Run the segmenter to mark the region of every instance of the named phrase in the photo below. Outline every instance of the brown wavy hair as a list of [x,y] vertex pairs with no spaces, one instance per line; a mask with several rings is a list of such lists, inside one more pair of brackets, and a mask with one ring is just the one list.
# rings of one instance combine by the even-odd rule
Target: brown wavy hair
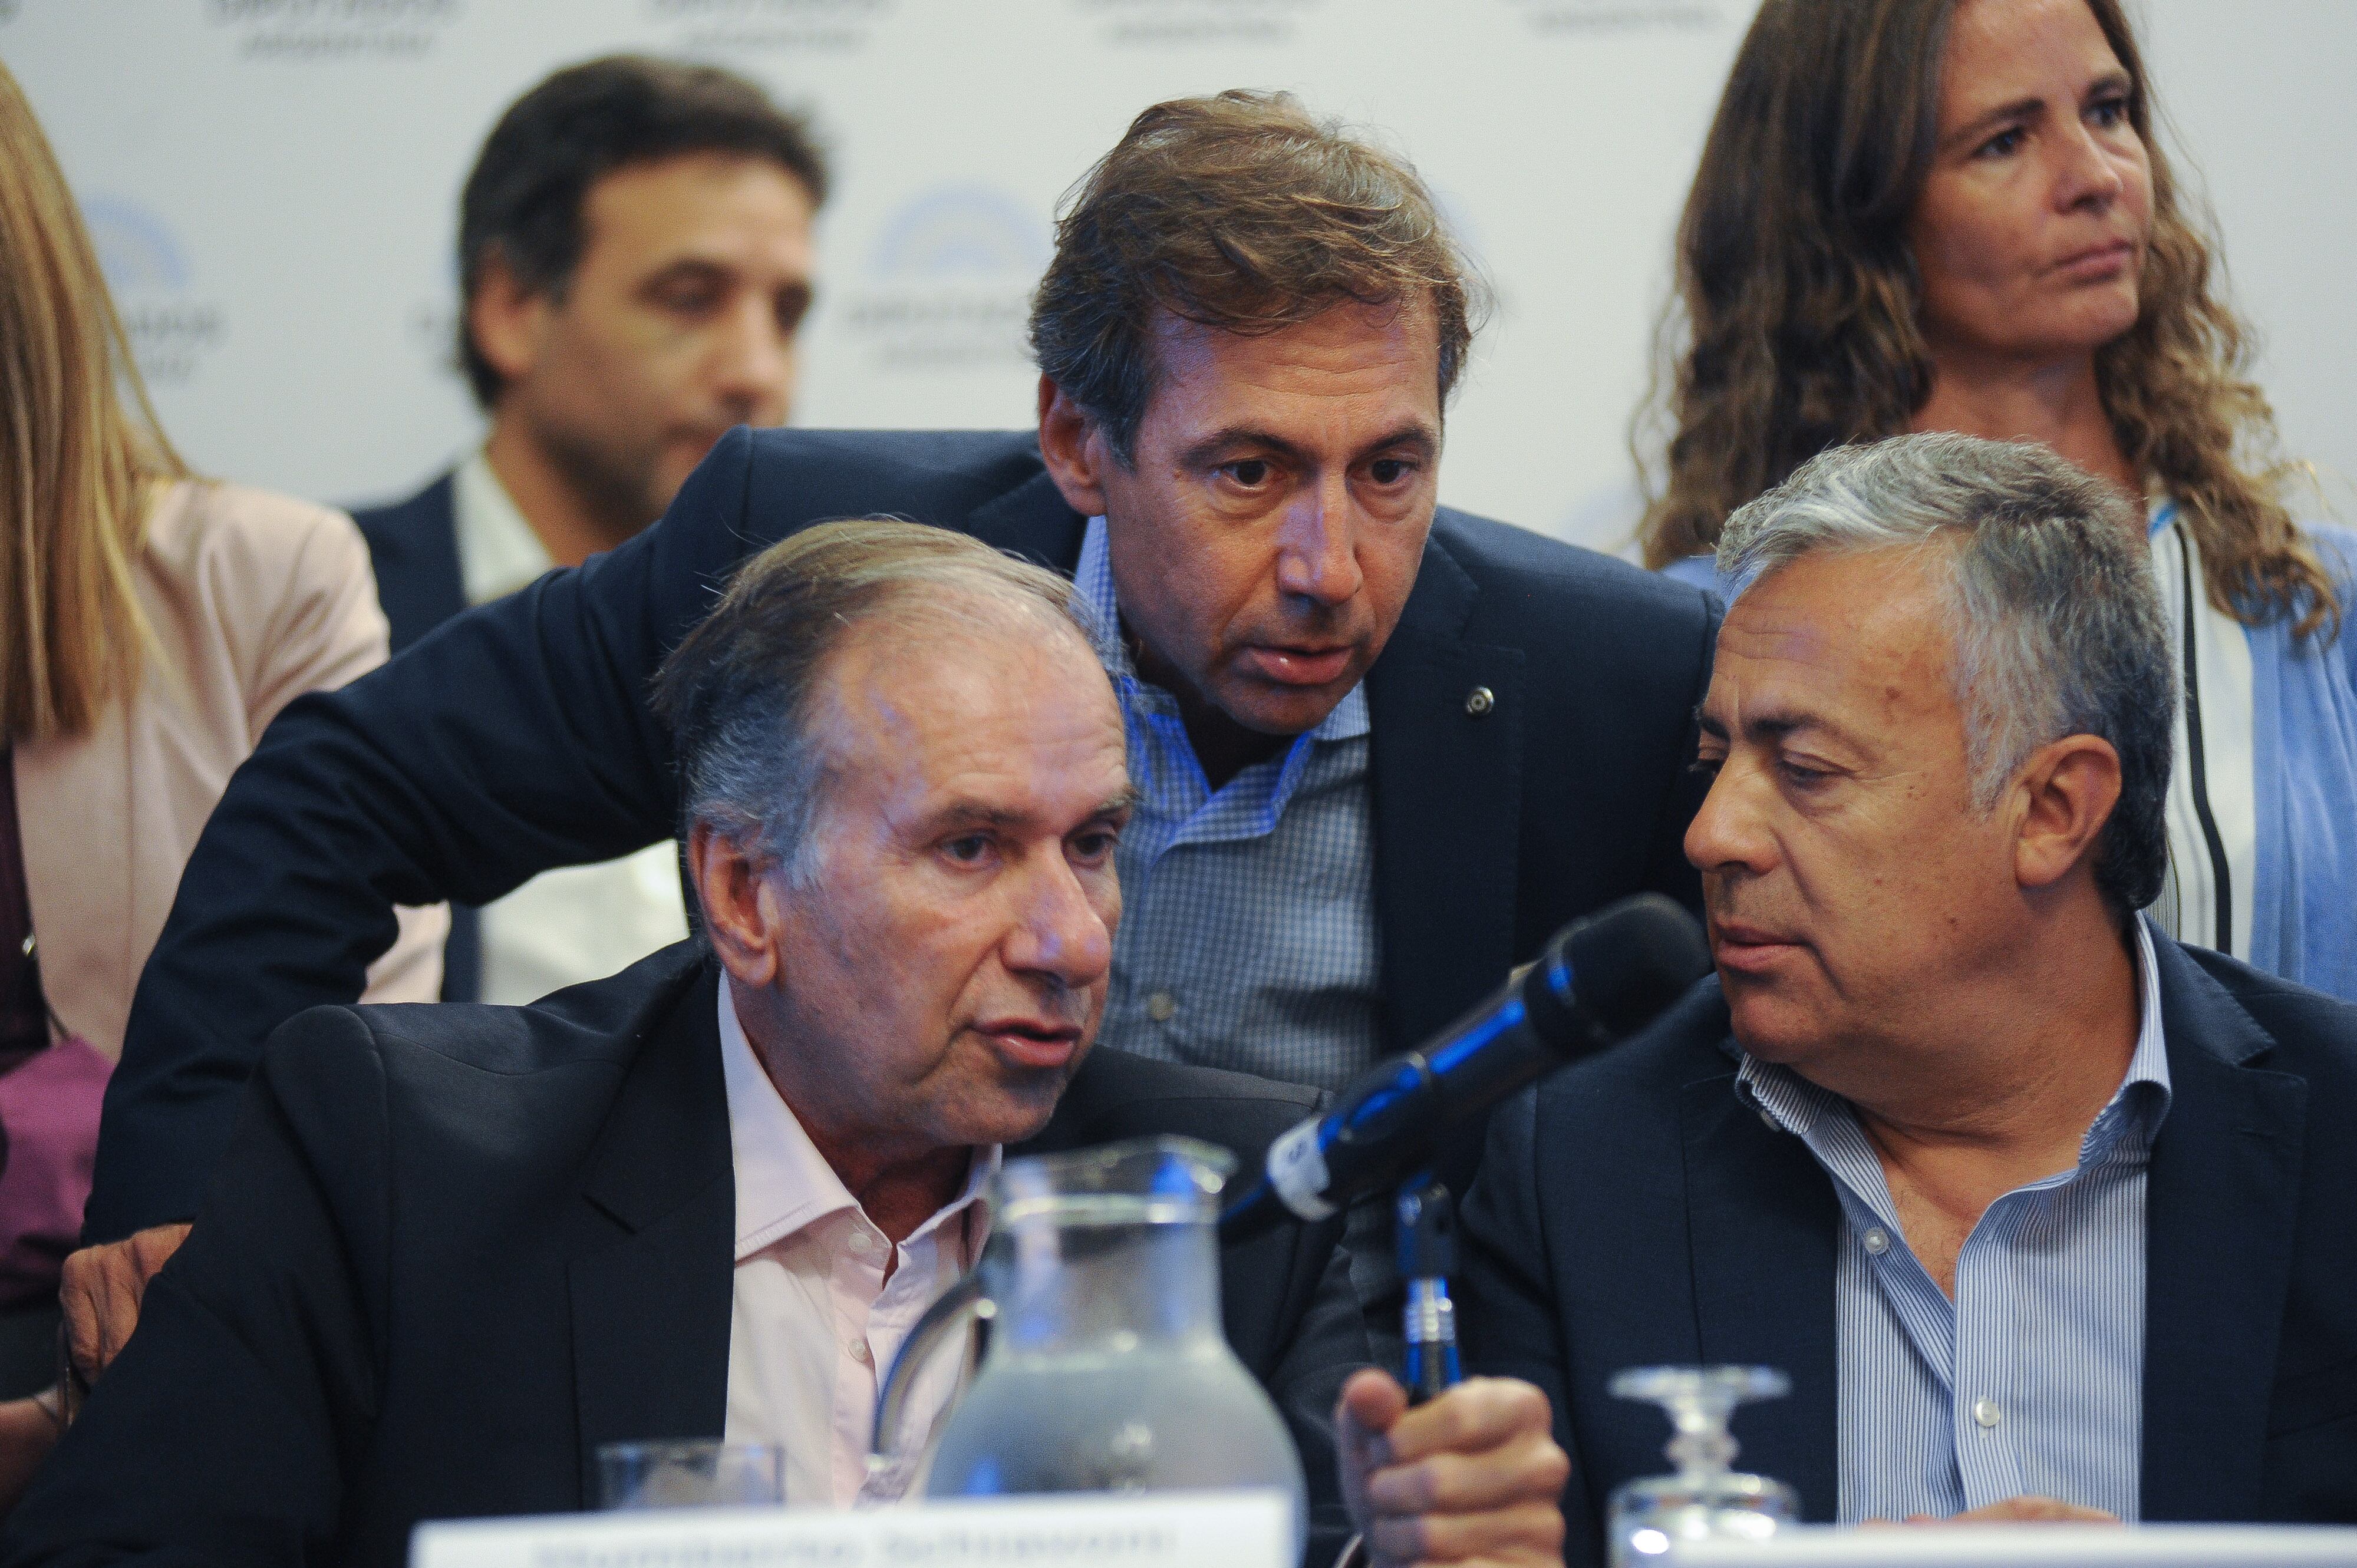
[[87,231],[52,150],[16,80],[0,66],[0,736],[19,743],[84,733],[110,702],[136,686],[151,635],[136,593],[134,573],[154,483],[188,473],[159,431]]
[[1430,312],[1439,337],[1438,392],[1444,407],[1459,376],[1488,295],[1482,283],[1447,230],[1432,195],[1409,163],[1334,121],[1315,117],[1288,93],[1232,90],[1214,96],[1168,101],[1142,112],[1118,144],[1066,196],[1053,257],[1034,295],[1028,336],[1041,372],[1103,424],[1115,456],[1126,466],[1136,430],[1158,381],[1154,333],[1158,314],[1245,336],[1279,332],[1342,302]]
[[[1677,296],[1663,322],[1661,373],[1633,435],[1642,467],[1652,431],[1672,428],[1639,533],[1648,565],[1713,549],[1727,515],[1829,446],[1903,434],[1930,395],[1933,372],[1918,319],[1921,293],[1904,225],[1933,163],[1943,49],[1956,0],[1766,0],[1741,47],[1716,115],[1677,232]],[[2131,82],[2127,113],[2150,158],[2154,206],[2136,324],[2095,356],[2100,395],[2124,456],[2180,501],[2202,552],[2212,602],[2248,625],[2297,617],[2301,638],[2341,618],[2334,585],[2289,517],[2272,409],[2245,372],[2250,352],[2244,327],[2211,290],[2211,245],[2186,208],[2154,131],[2142,55],[2118,0],[2085,0]]]

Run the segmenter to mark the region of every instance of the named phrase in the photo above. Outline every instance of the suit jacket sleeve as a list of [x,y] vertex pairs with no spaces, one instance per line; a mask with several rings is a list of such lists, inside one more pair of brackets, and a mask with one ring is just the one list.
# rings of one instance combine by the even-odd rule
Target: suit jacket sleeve
[[[386,661],[388,624],[379,606],[367,549],[356,528],[340,513],[306,508],[309,519],[294,548],[284,588],[242,653],[250,742],[257,742],[270,723],[292,700],[308,692],[336,690]],[[446,905],[398,909],[398,937],[369,967],[363,999],[374,1002],[433,1001],[441,989],[441,953],[450,925]]]
[[1492,1115],[1482,1164],[1460,1214],[1461,1269],[1458,1285],[1459,1337],[1468,1373],[1518,1378],[1537,1386],[1551,1402],[1555,1440],[1573,1462],[1564,1496],[1566,1568],[1598,1568],[1602,1523],[1590,1506],[1570,1416],[1568,1365],[1562,1333],[1546,1283],[1548,1273],[1534,1165],[1537,1098],[1534,1086],[1500,1106]]
[[751,544],[742,531],[751,440],[742,430],[726,436],[689,479],[662,521],[613,553],[452,620],[393,660],[337,692],[300,697],[274,720],[205,827],[134,1001],[122,1061],[108,1090],[87,1236],[100,1241],[190,1215],[204,1174],[226,1140],[237,1094],[273,1027],[307,1006],[360,996],[368,962],[394,940],[396,906],[490,901],[545,868],[623,854],[673,832],[676,797],[669,744],[643,703],[647,682]]
[[193,1233],[146,1291],[139,1329],[9,1520],[0,1560],[10,1565],[114,1563],[296,1564],[331,1559],[347,1487],[374,1423],[391,1176],[382,1068],[366,1026],[348,1009],[319,1009],[292,1022],[280,1034],[254,1084]]

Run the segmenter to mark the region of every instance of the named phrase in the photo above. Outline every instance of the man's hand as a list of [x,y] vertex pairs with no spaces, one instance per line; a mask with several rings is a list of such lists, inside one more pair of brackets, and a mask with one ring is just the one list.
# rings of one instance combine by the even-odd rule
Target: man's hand
[[70,1255],[64,1264],[60,1294],[71,1361],[83,1379],[94,1381],[121,1350],[135,1328],[146,1283],[187,1239],[190,1225],[180,1223],[147,1229],[117,1242],[85,1249]]
[[1396,1568],[1414,1563],[1560,1564],[1565,1529],[1559,1500],[1570,1470],[1569,1459],[1552,1438],[1550,1403],[1535,1387],[1515,1380],[1476,1378],[1411,1411],[1402,1385],[1383,1371],[1359,1371],[1345,1385],[1336,1417],[1340,1480],[1346,1502],[1374,1568]]

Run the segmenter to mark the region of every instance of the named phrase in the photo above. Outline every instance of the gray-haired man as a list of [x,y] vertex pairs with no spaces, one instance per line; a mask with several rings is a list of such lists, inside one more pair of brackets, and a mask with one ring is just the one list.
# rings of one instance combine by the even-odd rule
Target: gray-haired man
[[1743,1418],[1744,1466],[1796,1483],[1809,1519],[1993,1517],[2350,1520],[2357,1509],[2357,1234],[2344,1216],[2357,1180],[2357,1009],[2159,935],[2136,912],[2161,886],[2171,657],[2136,518],[2116,495],[2040,447],[1921,435],[1827,454],[1729,520],[1719,562],[1742,588],[1723,627],[1700,728],[1711,789],[1685,841],[1703,875],[1717,971],[1645,1042],[1557,1078],[1501,1114],[1464,1221],[1473,1254],[1460,1308],[1475,1365],[1531,1379],[1554,1397],[1559,1441],[1573,1455],[1567,1561],[1599,1562],[1604,1501],[1617,1484],[1659,1468],[1662,1432],[1606,1392],[1619,1368],[1652,1363],[1768,1363],[1792,1374],[1793,1395]]

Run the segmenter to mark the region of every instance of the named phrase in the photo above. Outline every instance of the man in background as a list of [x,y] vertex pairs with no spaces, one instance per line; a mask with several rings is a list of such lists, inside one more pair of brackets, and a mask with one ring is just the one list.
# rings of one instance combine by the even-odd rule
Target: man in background
[[[812,298],[813,216],[827,189],[826,166],[806,124],[779,110],[756,85],[724,70],[616,55],[560,70],[511,105],[487,138],[460,199],[458,359],[490,425],[483,446],[405,501],[354,512],[370,545],[396,653],[448,618],[621,543],[659,517],[687,475],[727,428],[783,423],[793,389],[797,334]],[[609,972],[685,934],[678,873],[668,844],[539,878],[479,912],[457,905],[446,963],[445,998],[519,1003]]]

